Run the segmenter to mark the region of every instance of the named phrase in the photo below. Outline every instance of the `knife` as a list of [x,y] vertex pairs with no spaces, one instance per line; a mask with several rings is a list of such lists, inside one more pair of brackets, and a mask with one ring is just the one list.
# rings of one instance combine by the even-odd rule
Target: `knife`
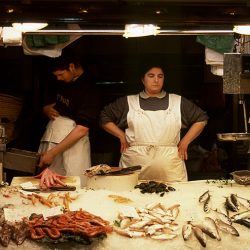
[[47,192],[62,191],[75,191],[76,189],[76,187],[74,186],[67,185],[65,186],[53,186],[49,188],[45,189],[38,188],[34,187],[36,188],[22,188],[23,191],[32,192]]
[[101,172],[97,173],[97,175],[104,176],[110,176],[123,175],[132,173],[136,171],[141,170],[142,167],[139,165],[135,166],[134,166],[120,169],[116,171],[106,172]]

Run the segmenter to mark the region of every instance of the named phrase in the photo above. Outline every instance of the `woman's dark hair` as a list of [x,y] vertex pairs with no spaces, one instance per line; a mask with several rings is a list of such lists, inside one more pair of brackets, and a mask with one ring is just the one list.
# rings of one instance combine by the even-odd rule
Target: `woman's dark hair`
[[164,74],[165,71],[164,68],[161,64],[153,63],[155,64],[148,64],[141,67],[140,75],[141,79],[143,78],[148,71],[152,68],[161,68]]

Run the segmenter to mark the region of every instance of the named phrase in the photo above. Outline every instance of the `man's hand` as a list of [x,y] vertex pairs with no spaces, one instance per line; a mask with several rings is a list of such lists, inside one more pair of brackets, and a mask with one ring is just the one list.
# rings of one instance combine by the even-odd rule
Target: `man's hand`
[[51,120],[53,120],[57,117],[59,116],[59,112],[55,109],[54,110],[55,103],[51,104],[50,104],[43,107],[43,111],[46,116]]
[[39,174],[40,175],[35,176],[35,178],[40,178],[40,182],[39,184],[42,189],[46,189],[50,187],[58,185],[63,186],[67,185],[61,180],[66,178],[66,176],[63,176],[59,175],[52,171],[48,168],[46,168],[46,169]]
[[43,152],[40,156],[40,158],[38,166],[41,167],[48,167],[53,161],[55,157],[56,156],[52,154],[51,151],[45,151],[47,152]]

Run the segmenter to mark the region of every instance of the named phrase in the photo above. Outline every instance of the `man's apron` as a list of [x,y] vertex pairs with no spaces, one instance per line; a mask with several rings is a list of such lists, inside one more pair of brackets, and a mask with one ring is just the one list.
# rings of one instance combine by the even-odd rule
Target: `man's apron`
[[[89,137],[87,135],[82,138],[69,148],[62,153],[56,156],[53,162],[50,166],[50,170],[54,171],[58,174],[68,176],[80,176],[81,180],[81,186],[86,186],[86,179],[83,175],[84,170],[91,166],[90,149]],[[41,153],[46,151],[52,148],[61,141],[74,129],[76,125],[74,121],[66,117],[59,116],[54,120],[50,120],[46,128],[46,130],[41,140],[41,143],[38,152]]]
[[125,132],[126,134],[126,138],[130,146],[122,155],[120,161],[120,167],[127,167],[141,164],[142,168],[139,178],[144,179],[167,181],[171,182],[178,181],[187,181],[187,174],[184,161],[179,158],[177,145],[180,139],[181,119],[180,105],[181,97],[174,94],[169,94],[169,106],[167,110],[149,111],[141,110],[139,102],[139,95],[134,95],[128,96],[129,111],[127,116],[128,128]]

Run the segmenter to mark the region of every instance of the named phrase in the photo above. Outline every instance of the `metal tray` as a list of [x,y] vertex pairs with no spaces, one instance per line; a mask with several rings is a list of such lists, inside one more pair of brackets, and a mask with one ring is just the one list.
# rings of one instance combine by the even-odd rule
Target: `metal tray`
[[223,141],[235,141],[246,140],[250,140],[250,133],[219,133],[221,134],[217,134],[217,136],[218,140]]

